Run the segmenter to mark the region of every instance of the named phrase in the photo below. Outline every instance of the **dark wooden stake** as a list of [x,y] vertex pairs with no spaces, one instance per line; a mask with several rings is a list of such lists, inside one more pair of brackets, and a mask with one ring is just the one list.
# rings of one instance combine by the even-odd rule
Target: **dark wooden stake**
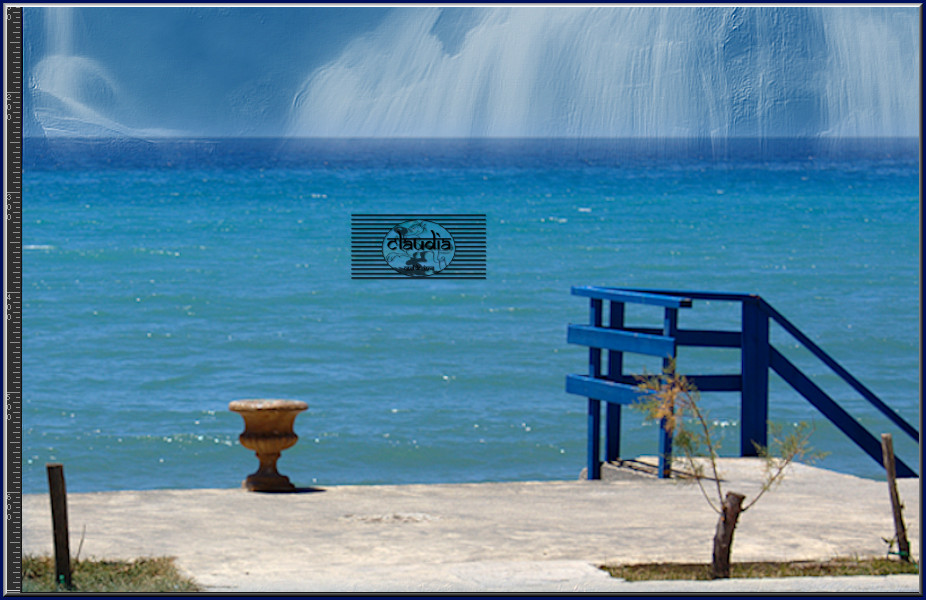
[[722,508],[715,535],[712,560],[712,578],[730,578],[731,564],[730,558],[734,532],[745,496],[734,492],[727,492]]
[[62,464],[48,463],[46,465],[49,484],[54,540],[55,562],[55,571],[56,583],[67,588],[71,588],[71,574],[69,550],[68,525],[65,481]]
[[910,562],[910,552],[909,543],[902,515],[902,505],[900,501],[896,485],[895,459],[891,434],[881,434],[883,460],[886,471],[896,536],[898,544],[898,553],[902,561]]

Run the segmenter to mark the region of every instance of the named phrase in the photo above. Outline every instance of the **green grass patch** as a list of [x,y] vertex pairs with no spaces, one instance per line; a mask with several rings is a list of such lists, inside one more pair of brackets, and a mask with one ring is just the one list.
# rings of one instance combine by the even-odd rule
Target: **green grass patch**
[[26,593],[47,592],[190,592],[203,591],[195,582],[179,573],[171,557],[141,558],[131,561],[101,560],[82,560],[72,563],[72,587],[68,589],[56,583],[54,558],[47,556],[25,556],[22,561],[23,583],[22,591]]
[[[919,573],[918,564],[914,562],[907,563],[896,559],[882,558],[859,559],[847,558],[838,558],[833,560],[823,561],[755,562],[732,563],[731,578],[742,578],[822,576],[837,576],[915,574]],[[632,581],[659,580],[711,580],[711,565],[704,563],[652,563],[648,564],[605,566],[599,567],[614,577]]]

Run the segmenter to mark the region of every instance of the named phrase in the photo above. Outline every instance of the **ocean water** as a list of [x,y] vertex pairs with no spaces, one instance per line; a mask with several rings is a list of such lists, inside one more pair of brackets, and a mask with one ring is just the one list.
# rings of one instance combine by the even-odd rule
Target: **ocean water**
[[[570,294],[571,285],[598,285],[759,293],[907,420],[919,424],[919,160],[916,140],[799,141],[517,140],[179,140],[159,143],[31,140],[25,142],[23,221],[23,427],[24,493],[45,491],[45,462],[64,462],[70,491],[239,486],[257,459],[236,441],[243,421],[226,406],[242,398],[290,398],[310,404],[295,421],[300,443],[283,453],[278,468],[298,485],[574,479],[585,464],[586,402],[563,391],[565,374],[586,372],[586,351],[566,343],[566,326],[588,320],[588,301]],[[484,280],[350,280],[350,214],[355,213],[486,213],[488,277]],[[814,423],[812,445],[828,453],[821,466],[875,478],[882,469],[775,375],[771,376],[770,419],[787,427],[801,420]],[[781,330],[773,326],[771,341],[875,434],[893,431],[898,454],[918,471],[918,447]],[[738,394],[705,394],[704,401],[728,454],[738,451]],[[678,367],[691,372],[738,373],[736,350],[681,350]],[[657,424],[625,411],[622,456],[656,453]],[[735,327],[739,313],[731,305],[696,301],[679,326]],[[658,325],[660,312],[631,306],[628,322]],[[655,370],[660,365],[628,359],[628,368]]]

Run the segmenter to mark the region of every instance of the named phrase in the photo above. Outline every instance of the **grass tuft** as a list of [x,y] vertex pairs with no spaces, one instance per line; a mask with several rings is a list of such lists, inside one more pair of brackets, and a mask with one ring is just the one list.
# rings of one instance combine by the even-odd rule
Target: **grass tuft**
[[22,561],[23,583],[22,593],[51,592],[190,592],[203,591],[194,581],[180,574],[174,563],[174,559],[169,557],[141,558],[131,561],[103,560],[82,560],[72,563],[72,588],[68,589],[56,583],[54,558],[47,556],[25,556]]
[[[754,562],[732,563],[731,578],[742,578],[822,576],[839,576],[913,574],[919,574],[918,564],[914,562],[907,563],[902,561],[885,558],[856,559],[852,558],[838,558],[826,561]],[[664,580],[711,580],[711,565],[704,563],[652,563],[648,564],[605,566],[600,567],[613,577],[631,581]]]

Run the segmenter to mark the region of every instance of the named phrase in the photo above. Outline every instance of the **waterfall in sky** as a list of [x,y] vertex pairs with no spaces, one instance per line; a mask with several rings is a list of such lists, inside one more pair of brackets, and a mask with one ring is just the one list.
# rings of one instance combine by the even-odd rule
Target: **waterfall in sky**
[[822,133],[833,136],[918,136],[920,120],[920,42],[918,26],[919,15],[874,8],[846,10],[825,10],[824,33],[830,55],[823,96],[826,100],[828,122]]
[[355,38],[335,60],[311,73],[293,98],[289,134],[301,136],[695,137],[714,138],[917,136],[919,129],[919,18],[916,8],[682,7],[502,7],[498,8],[399,8],[374,32]]
[[847,137],[916,137],[919,133],[920,10],[916,7],[763,7],[613,6],[335,8],[239,9],[183,8],[75,8],[60,6],[30,9],[27,31],[34,41],[28,69],[30,124],[46,136],[152,139],[164,137],[218,135],[346,137],[605,137],[709,139],[796,137],[831,139]]
[[36,120],[41,126],[46,136],[60,137],[117,138],[141,138],[158,137],[171,133],[156,129],[137,129],[125,125],[110,115],[123,108],[126,95],[104,66],[92,58],[78,54],[75,47],[76,26],[74,9],[69,7],[55,7],[42,10],[45,26],[46,54],[32,70],[29,83],[32,89],[34,114]]
[[70,7],[60,7],[55,10],[45,12],[46,21],[45,26],[46,38],[51,48],[50,55],[59,55],[68,56],[73,54],[74,16],[74,9]]

